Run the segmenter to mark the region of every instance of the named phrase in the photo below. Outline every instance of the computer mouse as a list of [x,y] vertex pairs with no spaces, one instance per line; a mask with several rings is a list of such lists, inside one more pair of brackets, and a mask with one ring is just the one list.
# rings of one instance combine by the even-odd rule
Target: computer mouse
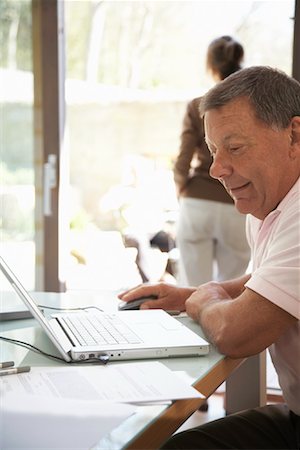
[[140,309],[140,305],[149,300],[157,299],[157,296],[155,295],[151,295],[149,296],[145,296],[137,298],[131,301],[125,302],[121,301],[118,307],[118,308],[120,311],[131,310],[136,310]]

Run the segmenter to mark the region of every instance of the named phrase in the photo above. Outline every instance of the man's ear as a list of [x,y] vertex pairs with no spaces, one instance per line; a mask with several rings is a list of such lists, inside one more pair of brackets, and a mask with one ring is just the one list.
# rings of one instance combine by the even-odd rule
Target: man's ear
[[294,116],[291,121],[291,144],[293,144],[300,145],[300,116]]
[[298,156],[299,158],[300,152],[300,116],[294,116],[291,121],[291,132],[290,136],[291,144],[290,150],[291,148],[291,156],[294,157]]

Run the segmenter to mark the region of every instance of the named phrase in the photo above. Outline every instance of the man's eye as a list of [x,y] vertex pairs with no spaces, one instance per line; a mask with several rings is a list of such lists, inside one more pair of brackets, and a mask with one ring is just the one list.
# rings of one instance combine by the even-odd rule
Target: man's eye
[[237,152],[243,147],[239,145],[240,146],[232,146],[229,148],[230,152],[234,152],[232,153]]

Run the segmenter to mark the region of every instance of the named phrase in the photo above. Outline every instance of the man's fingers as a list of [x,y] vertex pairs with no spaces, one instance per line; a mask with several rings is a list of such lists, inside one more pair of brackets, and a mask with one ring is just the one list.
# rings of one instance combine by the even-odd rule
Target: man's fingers
[[140,309],[164,309],[160,300],[151,300],[147,301],[140,306]]
[[134,300],[141,297],[149,297],[153,296],[154,297],[158,297],[159,293],[159,290],[157,286],[153,286],[141,285],[135,288],[131,289],[120,294],[118,296],[121,300],[125,301],[129,301]]

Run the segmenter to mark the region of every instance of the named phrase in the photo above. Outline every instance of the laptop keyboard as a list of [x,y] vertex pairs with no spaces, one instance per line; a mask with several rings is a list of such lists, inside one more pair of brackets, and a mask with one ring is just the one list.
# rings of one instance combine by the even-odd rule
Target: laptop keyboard
[[71,314],[67,316],[59,317],[60,322],[63,327],[71,331],[72,335],[75,336],[79,343],[84,346],[89,346],[97,344],[108,344],[112,345],[117,344],[137,344],[143,341],[122,321],[122,320],[115,316],[105,315],[94,315],[88,313],[84,314]]

